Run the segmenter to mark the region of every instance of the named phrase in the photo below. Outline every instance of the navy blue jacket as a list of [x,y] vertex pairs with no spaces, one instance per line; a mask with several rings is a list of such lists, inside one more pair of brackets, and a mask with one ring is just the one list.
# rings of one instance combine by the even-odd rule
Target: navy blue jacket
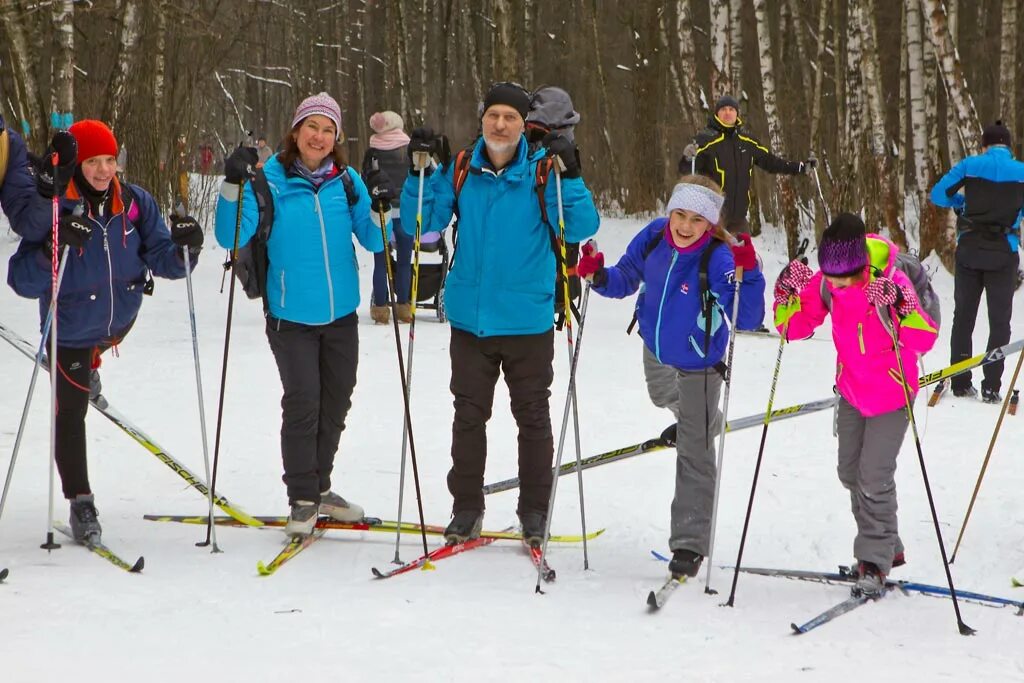
[[[82,249],[69,249],[58,301],[58,343],[69,348],[88,348],[118,335],[132,323],[139,312],[148,270],[157,276],[173,279],[185,277],[184,260],[180,248],[175,246],[152,195],[134,184],[127,192],[115,179],[112,183],[113,198],[108,216],[87,215],[93,226],[91,238]],[[31,192],[14,199],[12,227],[23,239],[9,263],[8,283],[19,296],[38,299],[42,328],[51,302],[51,260],[45,243],[52,230],[52,201],[39,196],[32,183]],[[62,215],[70,212],[83,202],[73,182],[59,202]],[[7,182],[23,183],[15,169],[8,169]],[[190,258],[193,268],[197,257]]]
[[1020,223],[1024,213],[1024,163],[1014,159],[1010,150],[1004,146],[998,145],[988,148],[984,153],[963,159],[941,178],[931,190],[930,199],[937,206],[954,209],[957,213],[957,244],[998,242],[1004,251],[1017,252],[1020,244]]
[[[0,185],[0,206],[8,218],[13,227],[22,223],[24,213],[28,210],[31,204],[25,199],[36,194],[35,183],[28,171],[28,159],[26,147],[23,139],[12,129],[7,129],[9,140],[8,163],[7,170],[4,181]],[[0,115],[0,131],[4,131],[5,123]]]
[[[605,297],[620,298],[632,295],[643,282],[645,288],[636,302],[640,333],[647,347],[661,363],[687,371],[700,371],[714,366],[722,360],[728,344],[729,331],[723,320],[731,318],[735,289],[735,265],[731,249],[724,245],[717,246],[708,263],[707,281],[709,291],[716,299],[711,322],[711,337],[705,346],[706,323],[702,312],[699,273],[702,254],[709,246],[684,254],[667,242],[664,235],[669,218],[662,217],[654,220],[635,236],[617,265],[606,268],[607,282],[593,290]],[[736,323],[739,329],[755,329],[763,321],[765,280],[759,267],[753,271],[744,273],[740,291],[740,305]],[[658,243],[645,258],[648,247],[654,240]]]

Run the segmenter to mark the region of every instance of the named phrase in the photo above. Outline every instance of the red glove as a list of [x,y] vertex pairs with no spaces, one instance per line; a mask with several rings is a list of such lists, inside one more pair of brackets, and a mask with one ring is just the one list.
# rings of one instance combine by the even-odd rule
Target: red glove
[[578,275],[595,285],[602,286],[607,279],[607,275],[604,265],[604,256],[602,252],[597,251],[596,245],[593,241],[589,241],[581,247],[581,255],[576,270]]
[[741,268],[745,271],[752,271],[756,269],[757,265],[757,260],[755,250],[750,237],[749,233],[741,233],[736,236],[739,243],[731,247],[733,254],[736,267]]
[[865,288],[865,293],[870,303],[876,306],[893,306],[901,318],[911,314],[917,309],[918,302],[916,294],[912,287],[905,285],[897,285],[889,278],[882,276],[871,281]]
[[774,296],[776,304],[785,304],[792,296],[799,296],[800,292],[805,288],[813,276],[813,272],[806,264],[799,260],[794,260],[784,268],[779,277],[774,288]]

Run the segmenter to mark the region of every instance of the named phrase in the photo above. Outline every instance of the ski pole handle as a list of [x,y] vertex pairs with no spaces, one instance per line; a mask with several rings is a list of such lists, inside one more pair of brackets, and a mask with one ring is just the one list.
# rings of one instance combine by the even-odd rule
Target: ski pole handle
[[422,151],[415,151],[412,155],[413,167],[415,171],[421,171],[425,169],[429,166],[430,156],[428,152]]

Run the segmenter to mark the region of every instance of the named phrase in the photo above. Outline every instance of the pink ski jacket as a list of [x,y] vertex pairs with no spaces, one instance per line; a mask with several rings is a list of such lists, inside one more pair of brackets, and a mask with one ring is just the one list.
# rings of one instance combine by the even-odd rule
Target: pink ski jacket
[[[817,271],[804,289],[787,303],[775,305],[775,326],[790,340],[806,339],[831,313],[833,339],[837,352],[836,385],[839,393],[865,417],[876,416],[905,407],[906,400],[889,325],[896,325],[901,356],[911,399],[919,389],[917,366],[919,356],[930,350],[937,339],[937,325],[919,305],[914,313],[894,322],[882,320],[881,315],[896,317],[893,312],[878,309],[868,302],[864,288],[869,279],[884,275],[899,285],[913,286],[907,276],[894,266],[898,248],[888,240],[875,234],[868,234],[867,239],[870,262],[863,283],[837,289],[823,279],[823,273]],[[826,305],[821,295],[822,287],[827,287],[831,295],[831,307]]]

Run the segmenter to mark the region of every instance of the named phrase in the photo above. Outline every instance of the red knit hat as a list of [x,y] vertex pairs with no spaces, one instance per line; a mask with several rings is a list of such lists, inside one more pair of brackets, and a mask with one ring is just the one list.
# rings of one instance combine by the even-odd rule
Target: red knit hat
[[77,163],[79,164],[90,158],[103,155],[107,155],[116,157],[118,153],[118,143],[109,127],[99,120],[85,119],[71,125],[69,131],[77,141],[78,149]]

